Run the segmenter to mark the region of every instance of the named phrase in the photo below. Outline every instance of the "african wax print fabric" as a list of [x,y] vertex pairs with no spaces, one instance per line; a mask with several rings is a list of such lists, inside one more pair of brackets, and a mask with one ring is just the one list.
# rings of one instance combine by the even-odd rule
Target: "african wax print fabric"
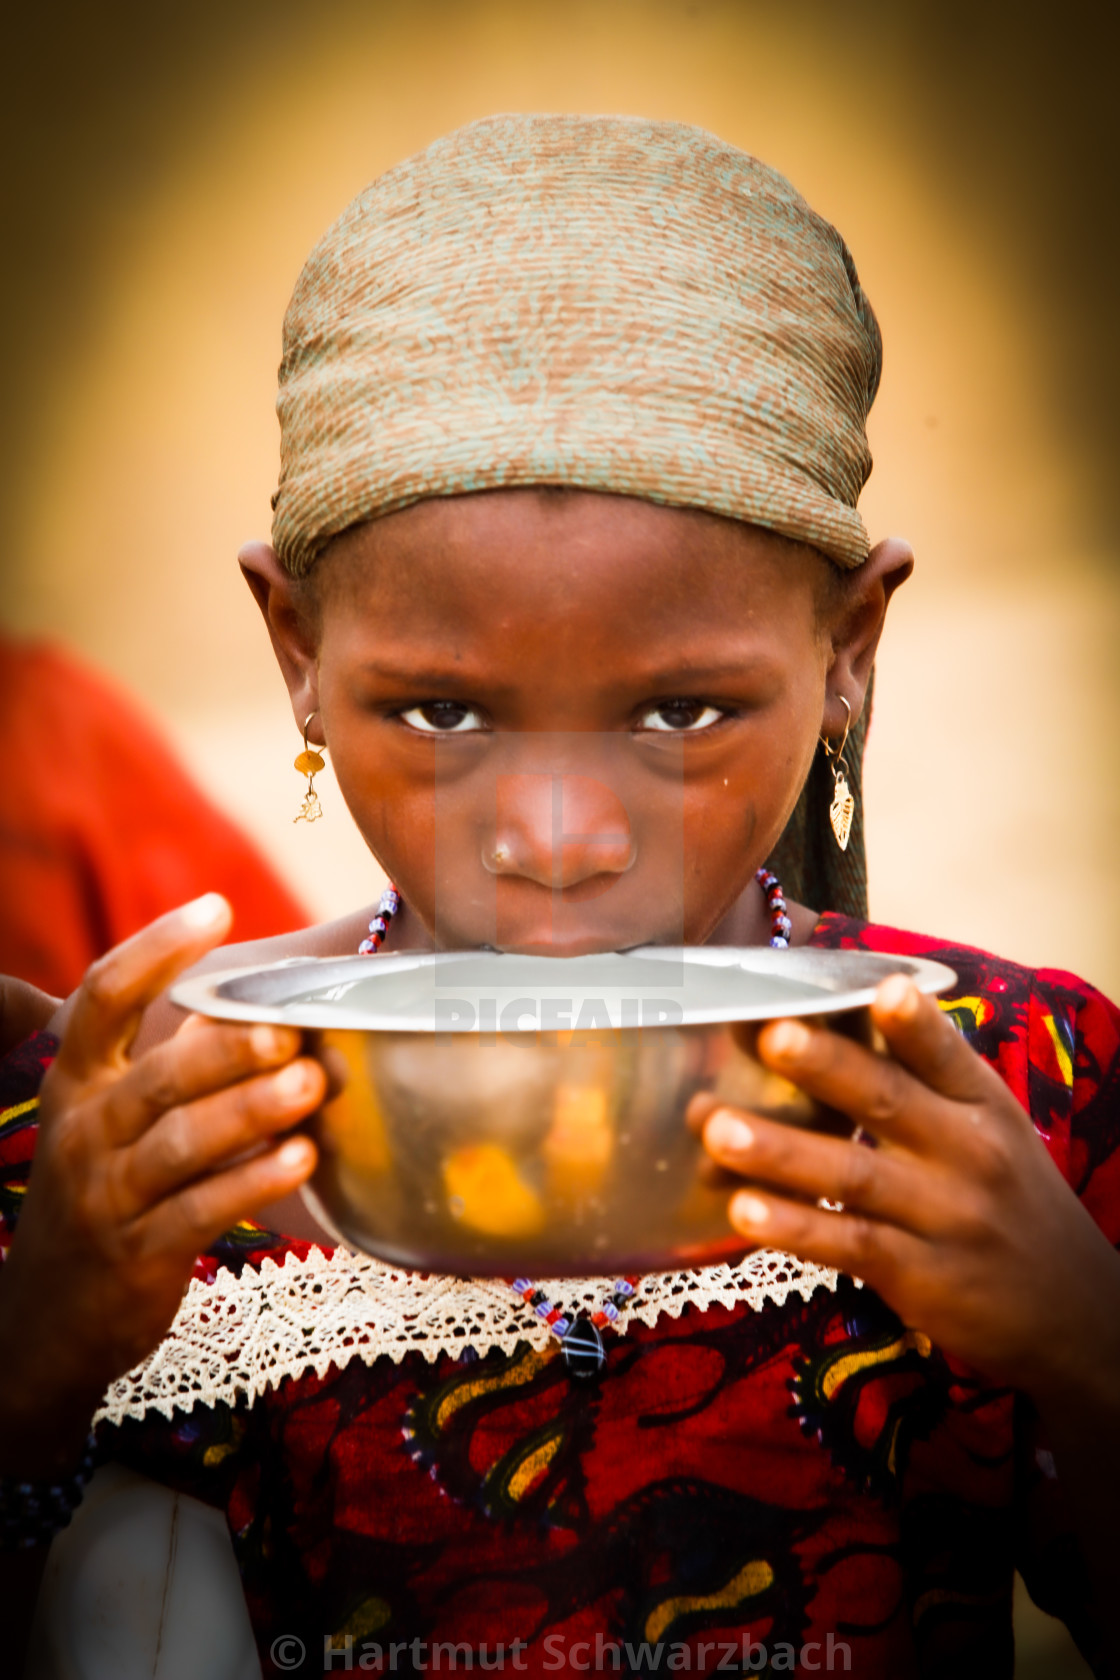
[[[608,1337],[607,1368],[597,1381],[573,1383],[557,1353],[523,1347],[511,1355],[386,1359],[285,1378],[253,1405],[223,1405],[125,1423],[110,1433],[111,1451],[129,1465],[226,1510],[266,1676],[341,1671],[444,1673],[486,1668],[524,1672],[717,1673],[848,1672],[865,1680],[929,1676],[998,1680],[1014,1673],[1010,1586],[1017,1567],[1041,1606],[1064,1619],[1091,1661],[1098,1650],[1080,1555],[1063,1504],[1060,1474],[1027,1398],[991,1384],[904,1325],[871,1290],[842,1279],[839,1288],[762,1309],[715,1306]],[[950,965],[959,979],[941,1004],[1029,1112],[1054,1164],[1113,1243],[1120,1243],[1120,1012],[1093,989],[1062,971],[1030,971],[972,949],[828,915],[817,925],[814,944],[929,956]],[[40,1037],[4,1067],[0,1132],[9,1231],[30,1161],[37,1085],[53,1044]],[[307,1245],[246,1227],[199,1261],[200,1276],[238,1269]]]

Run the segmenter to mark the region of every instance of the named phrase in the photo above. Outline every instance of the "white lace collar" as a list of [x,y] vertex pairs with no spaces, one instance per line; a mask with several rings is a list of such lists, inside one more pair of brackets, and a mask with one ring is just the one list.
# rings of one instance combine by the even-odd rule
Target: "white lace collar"
[[[329,1256],[313,1246],[304,1260],[289,1252],[279,1265],[266,1256],[258,1269],[246,1265],[239,1278],[223,1268],[211,1282],[192,1281],[166,1338],[147,1360],[110,1386],[96,1419],[116,1423],[154,1411],[170,1419],[175,1409],[257,1398],[284,1378],[345,1366],[357,1357],[368,1365],[385,1356],[399,1362],[411,1350],[433,1361],[444,1352],[459,1357],[468,1345],[482,1355],[494,1348],[508,1355],[520,1341],[542,1348],[553,1338],[547,1326],[501,1279],[458,1279],[414,1273],[338,1248]],[[836,1290],[837,1273],[774,1251],[758,1251],[738,1263],[644,1277],[635,1302],[623,1310],[613,1333],[624,1334],[635,1319],[651,1327],[662,1314],[677,1318],[685,1306],[782,1305],[790,1294],[807,1300],[818,1286]],[[594,1278],[541,1283],[550,1300],[567,1308],[598,1309],[609,1280]]]

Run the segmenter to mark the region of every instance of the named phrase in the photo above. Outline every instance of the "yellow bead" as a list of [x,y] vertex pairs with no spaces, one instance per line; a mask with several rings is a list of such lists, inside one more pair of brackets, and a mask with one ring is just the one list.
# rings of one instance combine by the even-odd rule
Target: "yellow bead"
[[313,750],[307,750],[300,753],[294,761],[294,768],[302,774],[315,774],[323,770],[325,766],[325,761],[319,753]]

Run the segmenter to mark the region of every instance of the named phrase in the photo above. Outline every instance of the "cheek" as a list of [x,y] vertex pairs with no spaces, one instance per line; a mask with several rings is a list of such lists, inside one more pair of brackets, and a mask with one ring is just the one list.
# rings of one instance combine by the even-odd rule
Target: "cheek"
[[728,879],[729,874],[748,876],[760,823],[765,828],[765,816],[760,811],[753,779],[729,772],[726,778],[720,776],[713,786],[692,787],[686,793],[684,804],[684,850],[687,874],[692,878]]
[[380,755],[367,751],[349,750],[336,732],[332,763],[340,793],[353,820],[368,847],[389,876],[417,909],[432,899],[437,849],[437,829],[433,783],[402,775],[392,767],[391,755]]
[[742,869],[746,876],[766,859],[790,817],[813,762],[818,743],[817,724],[824,685],[819,700],[815,693],[744,731],[736,752],[708,776],[699,778],[685,790],[685,852],[692,875]]

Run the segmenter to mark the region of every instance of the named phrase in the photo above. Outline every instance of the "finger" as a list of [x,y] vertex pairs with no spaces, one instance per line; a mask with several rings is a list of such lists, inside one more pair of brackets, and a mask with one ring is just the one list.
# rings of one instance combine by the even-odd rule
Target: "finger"
[[794,1019],[769,1023],[759,1036],[758,1053],[763,1063],[830,1108],[840,1111],[876,1137],[927,1155],[964,1123],[952,1103],[927,1087],[901,1065],[827,1029]]
[[120,1066],[124,1062],[144,1009],[184,970],[221,942],[231,926],[232,912],[225,898],[211,892],[158,919],[92,965],[74,999],[72,1011],[56,1063],[61,1072],[81,1080],[106,1064]]
[[827,1211],[751,1189],[740,1191],[731,1200],[728,1211],[731,1225],[755,1247],[772,1248],[862,1279],[887,1296],[899,1275],[922,1275],[918,1269],[929,1265],[928,1245],[919,1237],[861,1214]]
[[163,1115],[290,1060],[299,1053],[301,1037],[294,1029],[263,1024],[245,1025],[213,1022],[191,1016],[175,1036],[142,1055],[102,1098],[105,1136],[110,1144],[120,1147],[134,1142]]
[[708,1118],[720,1108],[726,1106],[725,1101],[711,1091],[698,1091],[691,1098],[686,1109],[685,1118],[688,1129],[697,1137],[701,1136]]
[[932,997],[923,996],[905,975],[893,975],[879,985],[871,1013],[896,1060],[930,1088],[959,1103],[973,1104],[985,1101],[995,1090],[1006,1092],[1003,1083],[971,1047]]
[[180,1191],[185,1186],[213,1174],[216,1168],[312,1114],[322,1102],[326,1088],[326,1078],[318,1063],[306,1058],[289,1063],[277,1072],[251,1080],[163,1114],[134,1147],[122,1153],[118,1161],[117,1216],[123,1220],[132,1219],[157,1202]]
[[276,1147],[186,1187],[142,1216],[138,1247],[142,1251],[179,1252],[188,1262],[204,1252],[226,1231],[261,1208],[293,1192],[313,1173],[318,1153],[312,1139],[301,1135],[284,1140]]
[[713,1112],[702,1132],[705,1148],[722,1167],[757,1182],[816,1201],[823,1198],[927,1234],[941,1223],[935,1184],[931,1182],[928,1166],[918,1164],[913,1156],[894,1150],[870,1148],[852,1139],[841,1139],[785,1125],[724,1107]]

